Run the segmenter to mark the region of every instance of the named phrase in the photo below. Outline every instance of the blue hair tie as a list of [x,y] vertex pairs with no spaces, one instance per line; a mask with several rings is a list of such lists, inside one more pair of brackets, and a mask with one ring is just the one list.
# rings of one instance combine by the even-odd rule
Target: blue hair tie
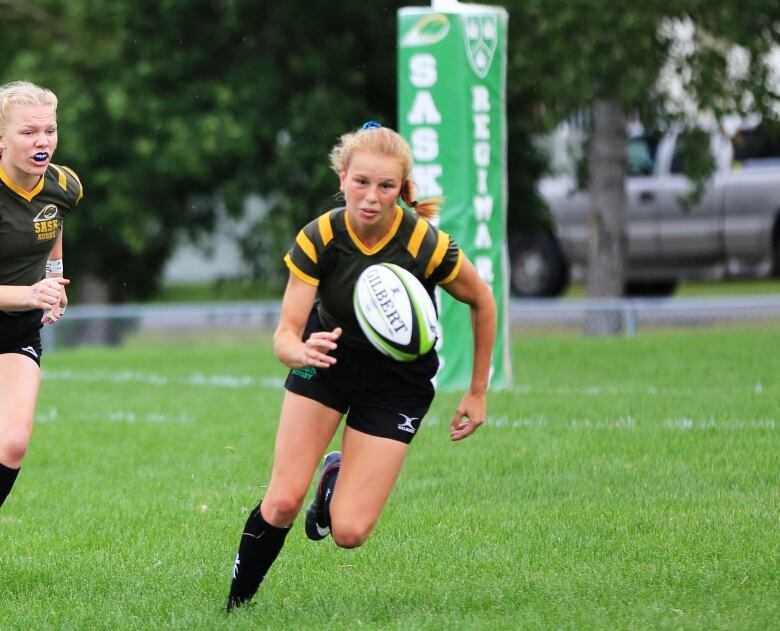
[[379,122],[375,121],[367,121],[361,126],[361,130],[365,130],[376,129],[383,127],[382,126]]

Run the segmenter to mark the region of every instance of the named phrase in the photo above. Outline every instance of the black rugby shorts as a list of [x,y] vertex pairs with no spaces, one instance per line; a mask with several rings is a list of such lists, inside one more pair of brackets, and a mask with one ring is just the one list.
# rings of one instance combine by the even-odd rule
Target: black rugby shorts
[[[290,370],[284,386],[289,391],[317,401],[346,415],[346,424],[353,429],[371,435],[410,444],[433,400],[435,392],[432,382],[438,368],[438,359],[434,350],[413,362],[398,362],[382,355],[378,351],[349,348],[341,344],[331,354],[337,358],[337,363],[326,369],[310,367]],[[304,339],[312,332],[321,328],[314,312],[308,322]]]
[[14,353],[23,355],[31,358],[40,366],[42,351],[40,332],[42,326],[41,319],[43,315],[43,310],[33,310],[15,314],[10,314],[0,311],[0,354]]

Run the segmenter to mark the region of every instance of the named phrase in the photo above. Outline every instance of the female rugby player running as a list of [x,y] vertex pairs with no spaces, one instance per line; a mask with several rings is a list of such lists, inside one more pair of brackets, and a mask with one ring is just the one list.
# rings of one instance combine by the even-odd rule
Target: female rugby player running
[[[227,603],[228,611],[252,598],[283,545],[286,536],[300,510],[320,459],[346,414],[342,450],[326,455],[316,495],[306,514],[306,535],[315,540],[331,534],[338,547],[353,548],[363,544],[373,529],[392,490],[411,441],[434,398],[433,380],[439,364],[435,349],[411,362],[396,362],[373,348],[364,336],[353,312],[352,291],[359,274],[370,264],[392,262],[412,272],[431,294],[437,284],[457,299],[471,306],[474,348],[471,386],[458,406],[449,428],[452,440],[462,440],[484,422],[491,354],[496,334],[496,309],[492,293],[452,239],[427,221],[438,211],[440,199],[415,201],[410,147],[398,133],[372,122],[342,137],[331,153],[331,166],[338,175],[347,207],[325,213],[303,228],[285,259],[290,275],[274,340],[275,355],[290,368],[278,428],[271,479],[263,501],[251,511],[240,542]],[[417,212],[405,211],[396,203],[400,199]]]
[[28,82],[12,82],[0,87],[0,507],[11,491],[29,443],[40,382],[41,327],[59,320],[67,304],[62,262],[62,222],[82,197],[82,186],[76,175],[68,168],[55,165],[50,162],[58,143],[56,111],[58,98],[51,92]]

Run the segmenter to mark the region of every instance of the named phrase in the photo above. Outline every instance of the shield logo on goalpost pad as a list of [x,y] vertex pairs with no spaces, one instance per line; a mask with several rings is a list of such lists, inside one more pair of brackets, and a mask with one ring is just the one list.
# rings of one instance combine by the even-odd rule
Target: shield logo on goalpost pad
[[465,25],[464,32],[470,65],[478,77],[485,78],[490,68],[497,45],[498,33],[497,15],[469,15],[463,17]]

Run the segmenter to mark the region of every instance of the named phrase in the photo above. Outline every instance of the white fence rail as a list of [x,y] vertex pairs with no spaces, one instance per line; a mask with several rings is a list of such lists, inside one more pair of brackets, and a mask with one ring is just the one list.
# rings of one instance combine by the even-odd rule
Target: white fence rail
[[708,326],[733,322],[744,322],[774,320],[780,322],[780,294],[738,297],[730,296],[699,298],[639,299],[594,300],[589,299],[573,300],[538,300],[512,301],[509,311],[510,326],[521,328],[556,327],[582,328],[587,316],[594,313],[610,313],[622,316],[624,334],[633,337],[641,327],[685,327]]
[[[738,297],[593,300],[510,300],[508,310],[511,329],[528,331],[554,329],[582,330],[587,317],[597,314],[609,314],[620,319],[624,336],[633,336],[644,327],[698,327],[737,322],[780,322],[780,294]],[[128,334],[154,333],[173,336],[183,333],[193,334],[235,330],[272,330],[278,320],[280,305],[277,301],[189,304],[105,305],[75,305],[68,308],[65,319],[53,326],[43,328],[43,344],[49,350],[58,347],[86,344],[121,344]]]

